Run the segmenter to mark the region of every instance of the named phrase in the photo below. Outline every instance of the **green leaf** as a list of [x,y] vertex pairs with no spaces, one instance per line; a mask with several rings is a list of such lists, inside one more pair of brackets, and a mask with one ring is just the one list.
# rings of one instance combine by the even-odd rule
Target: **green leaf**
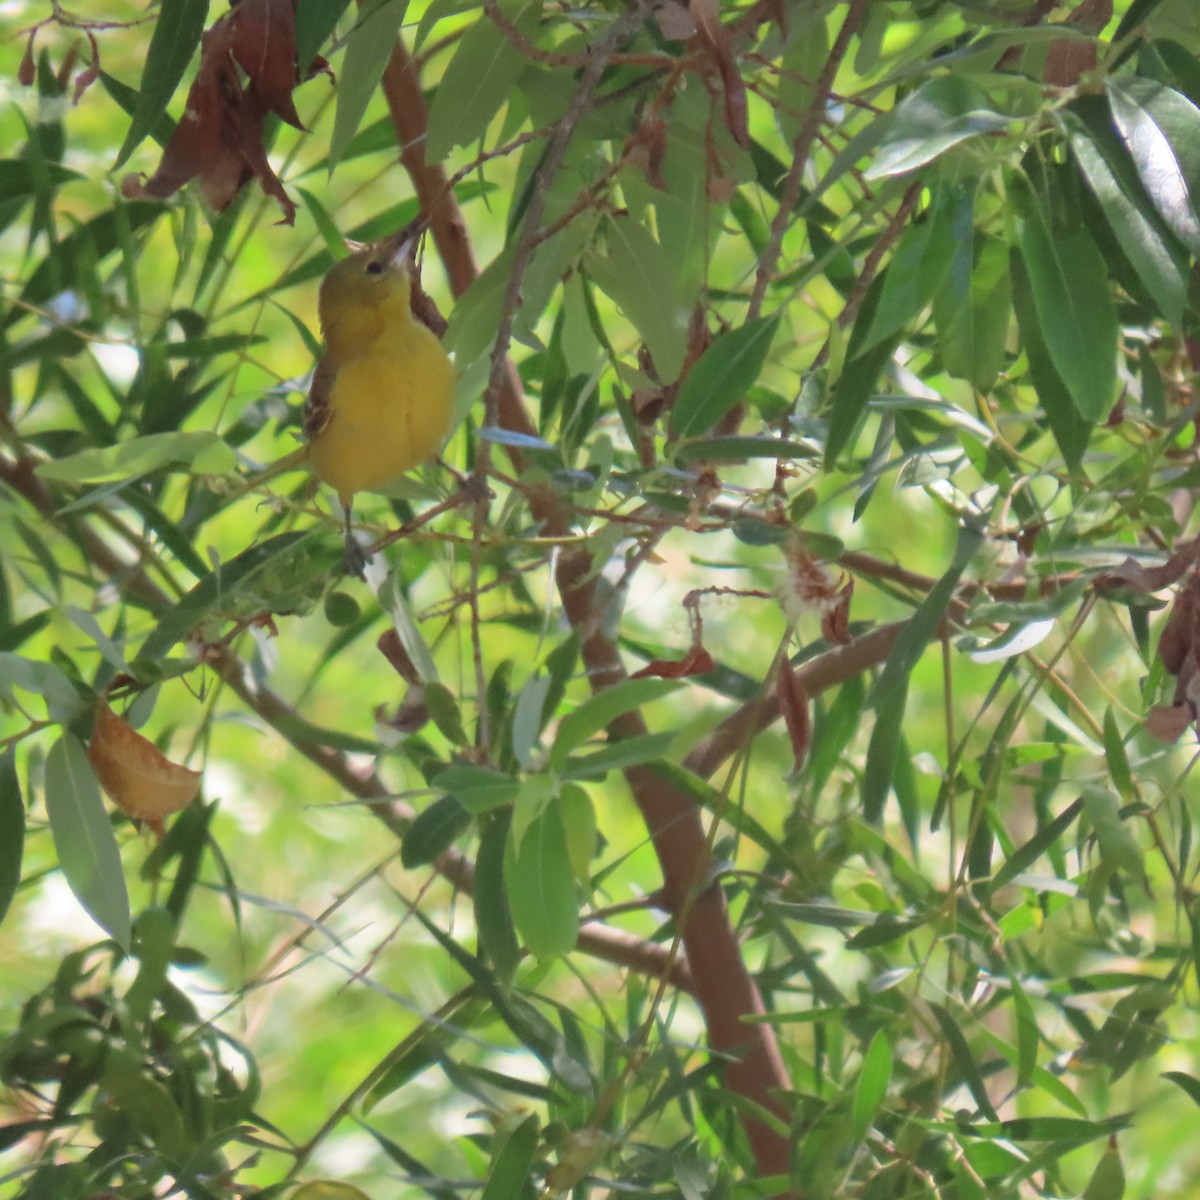
[[1200,1079],[1188,1073],[1177,1070],[1162,1072],[1162,1077],[1171,1081],[1181,1088],[1196,1105],[1200,1107]]
[[457,765],[450,767],[433,777],[430,784],[449,795],[455,797],[469,813],[478,814],[512,803],[516,798],[520,785],[516,779],[493,769],[471,765]]
[[87,178],[78,172],[53,162],[33,162],[27,159],[0,159],[0,202],[8,201],[43,194],[50,188],[72,181]]
[[162,0],[146,56],[136,106],[129,129],[118,153],[114,168],[120,167],[155,125],[164,112],[200,42],[208,12],[208,0]]
[[556,770],[561,770],[571,752],[593,735],[608,726],[615,718],[665,696],[678,688],[678,681],[653,678],[625,680],[588,698],[560,721],[550,757],[550,766]]
[[133,664],[135,670],[153,679],[161,669],[161,663],[171,649],[205,621],[244,618],[266,611],[276,613],[304,611],[322,597],[338,557],[334,539],[326,530],[318,527],[308,530],[287,532],[267,539],[213,569],[166,612],[139,650]]
[[36,472],[42,478],[66,484],[101,483],[122,480],[131,480],[167,466],[182,469],[193,475],[231,473],[237,466],[236,452],[214,432],[189,432],[158,433],[136,438],[111,446],[87,450],[71,456],[39,465]]
[[473,904],[480,945],[500,979],[506,983],[512,979],[521,956],[504,880],[504,863],[511,822],[511,809],[502,809],[480,820],[481,831],[475,865]]
[[804,460],[819,457],[818,451],[811,443],[794,441],[767,435],[732,435],[724,437],[701,438],[679,445],[674,452],[674,459],[679,466],[698,461],[711,462],[738,462],[746,459],[765,458],[790,460],[797,459]]
[[530,952],[541,959],[567,953],[575,947],[579,924],[577,887],[570,859],[562,816],[558,804],[550,803],[530,822],[517,847],[510,835],[505,862],[505,885],[514,922]]
[[986,108],[987,98],[977,86],[956,75],[947,75],[927,82],[902,101],[890,115],[878,150],[864,174],[868,181],[884,178],[914,170],[933,160],[966,139],[1006,129],[1010,123],[1010,118]]
[[914,319],[936,294],[952,265],[958,248],[965,242],[968,261],[970,257],[974,195],[974,188],[941,186],[936,190],[930,210],[921,221],[910,223],[902,235],[884,276],[882,288],[869,330],[858,348],[859,354],[882,340],[900,332]]
[[931,1000],[929,1006],[939,1025],[949,1047],[960,1077],[974,1098],[980,1112],[991,1121],[997,1121],[998,1117],[992,1105],[978,1066],[959,1025],[944,1006]]
[[1200,110],[1180,93],[1162,83],[1144,78],[1111,76],[1104,80],[1115,124],[1133,160],[1141,180],[1159,214],[1194,255],[1200,253],[1200,219],[1197,214],[1195,193],[1200,181]]
[[950,271],[934,298],[933,309],[939,347],[946,372],[953,377],[966,380],[979,390],[986,392],[991,388],[1004,364],[1012,310],[1008,245],[999,238],[981,237],[973,239],[975,254],[967,253],[964,272]]
[[562,768],[563,778],[598,780],[602,779],[612,770],[623,770],[631,766],[643,764],[667,755],[677,735],[674,729],[619,739],[605,747],[590,754],[571,756]]
[[1083,789],[1083,801],[1098,842],[1102,859],[1107,864],[1129,873],[1140,879],[1144,877],[1143,854],[1126,823],[1121,818],[1119,801],[1115,793],[1100,785],[1086,785]]
[[1107,416],[1115,394],[1118,322],[1111,296],[1106,265],[1092,238],[1083,227],[1052,231],[1045,212],[1033,192],[1014,181],[1013,190],[1019,204],[1018,241],[1029,279],[1040,329],[1051,358],[1079,414],[1092,423]]
[[1012,281],[1014,310],[1017,316],[1022,345],[1028,358],[1030,378],[1044,411],[1046,419],[1065,461],[1073,468],[1078,468],[1088,444],[1092,424],[1080,415],[1062,378],[1054,364],[1044,338],[1028,274],[1019,255],[1014,252],[1010,256],[1010,273]]
[[779,322],[779,313],[744,324],[717,336],[691,369],[679,390],[671,417],[671,428],[680,437],[700,436],[711,429],[737,404],[760,375]]
[[445,795],[436,800],[419,814],[405,832],[401,844],[401,862],[405,868],[410,869],[435,862],[471,825],[471,814],[454,795]]
[[[426,139],[426,159],[431,164],[441,163],[454,148],[468,144],[482,136],[491,121],[510,98],[518,78],[527,65],[524,53],[498,30],[490,19],[481,15],[462,36],[435,92],[430,107]],[[541,0],[519,0],[501,5],[506,17],[529,37],[536,32],[541,11]]]
[[496,1135],[498,1147],[494,1154],[488,1176],[480,1200],[524,1200],[534,1194],[531,1182],[531,1174],[540,1136],[540,1123],[536,1112],[525,1117],[500,1140],[501,1132]]
[[1102,148],[1078,127],[1069,134],[1069,143],[1081,172],[1095,195],[1122,250],[1164,317],[1177,327],[1181,323],[1186,295],[1187,263],[1174,240],[1161,226],[1157,214],[1151,207],[1148,213],[1138,206],[1140,201],[1149,205],[1140,186],[1137,193],[1131,193],[1119,178]]
[[[300,79],[305,79],[315,56],[333,31],[338,20],[349,5],[349,0],[298,0],[295,6],[296,61]],[[394,144],[394,130],[391,138]]]
[[15,749],[10,746],[0,758],[0,923],[7,913],[20,882],[26,823],[26,813],[15,766]]
[[594,805],[588,792],[578,784],[568,783],[563,786],[558,802],[563,820],[569,859],[576,878],[584,888],[589,884],[592,858],[596,854],[598,841],[598,829]]
[[395,46],[398,33],[407,8],[407,0],[369,0],[356,13],[356,20],[346,39],[346,47],[339,74],[336,108],[328,158],[330,170],[339,162],[357,132],[363,116]]
[[71,733],[63,733],[50,749],[45,765],[45,802],[59,861],[64,877],[83,907],[128,953],[131,943],[131,919],[128,895],[119,851],[94,773],[84,748]]
[[450,314],[444,341],[446,348],[454,352],[456,365],[461,372],[489,349],[494,340],[511,271],[513,248],[511,244],[480,272],[457,302]]
[[664,384],[674,381],[681,371],[686,352],[689,309],[677,297],[672,281],[674,277],[673,267],[662,247],[645,227],[631,217],[617,217],[607,222],[609,256],[605,258],[594,254],[586,255],[587,273],[618,306],[643,339],[652,356],[659,377]]
[[1032,1081],[1037,1064],[1037,1051],[1041,1035],[1032,1005],[1014,973],[1009,973],[1009,981],[1012,994],[1017,1044],[1017,1088],[1023,1090]]
[[997,871],[988,885],[988,890],[993,893],[1024,872],[1055,843],[1076,819],[1083,808],[1083,799],[1079,798],[1066,807],[1059,816],[1048,822],[1029,840],[1016,848],[1005,862]]
[[66,724],[82,711],[84,701],[68,676],[58,667],[52,663],[25,658],[12,652],[0,652],[0,697],[18,708],[12,688],[16,687],[42,697],[46,704],[47,712],[51,720]]
[[875,722],[868,748],[862,783],[862,802],[864,819],[873,823],[880,821],[892,780],[903,722],[911,673],[934,634],[962,573],[983,541],[981,531],[964,526],[959,531],[954,557],[947,571],[930,591],[900,632],[868,701],[875,710]]
[[892,1049],[884,1030],[880,1029],[875,1034],[865,1054],[856,1085],[852,1112],[855,1138],[861,1140],[868,1130],[886,1094],[891,1077],[893,1058]]

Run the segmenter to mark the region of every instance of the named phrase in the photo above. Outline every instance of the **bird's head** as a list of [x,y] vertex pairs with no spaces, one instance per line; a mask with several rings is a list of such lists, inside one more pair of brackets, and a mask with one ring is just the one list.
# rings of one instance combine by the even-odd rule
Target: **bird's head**
[[416,246],[420,231],[409,227],[397,234],[366,246],[333,266],[320,286],[318,305],[320,321],[327,341],[332,347],[343,337],[370,333],[372,328],[408,311],[411,301],[411,282]]

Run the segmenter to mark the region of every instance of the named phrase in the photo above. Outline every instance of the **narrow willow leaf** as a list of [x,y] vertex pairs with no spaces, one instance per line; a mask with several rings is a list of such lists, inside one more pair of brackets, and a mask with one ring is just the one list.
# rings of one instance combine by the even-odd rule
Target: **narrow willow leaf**
[[1012,312],[1008,246],[1002,239],[983,236],[969,239],[977,245],[975,255],[968,253],[965,278],[952,266],[932,303],[939,347],[947,373],[956,378],[965,379],[982,392],[989,390],[1003,367]]
[[[437,88],[430,106],[426,140],[426,157],[431,164],[442,162],[452,150],[478,139],[510,96],[521,73],[527,66],[525,55],[509,38],[499,34],[492,22],[482,15],[461,38]],[[540,0],[502,4],[507,18],[528,36],[536,32],[541,7]]]
[[1023,347],[1028,358],[1030,378],[1060,451],[1069,466],[1078,468],[1088,444],[1092,424],[1081,416],[1053,361],[1045,341],[1028,274],[1019,255],[1014,252],[1010,256],[1010,268],[1013,290],[1013,301]]
[[1174,232],[1194,254],[1200,253],[1200,219],[1197,215],[1196,189],[1200,184],[1200,152],[1196,148],[1200,130],[1200,110],[1179,92],[1157,81],[1143,78],[1110,76],[1105,82],[1114,120],[1134,162],[1142,182],[1159,213]]
[[956,251],[965,241],[968,264],[970,260],[974,188],[941,186],[935,193],[930,210],[921,221],[909,224],[902,235],[887,269],[879,301],[861,351],[905,329],[929,302],[941,286],[955,258]]
[[499,771],[479,766],[464,764],[452,766],[433,777],[430,784],[448,795],[454,796],[471,814],[478,814],[510,803],[516,798],[520,785],[516,779]]
[[454,795],[445,795],[436,800],[419,814],[405,832],[401,844],[401,861],[403,866],[409,869],[435,862],[471,825],[471,814]]
[[370,0],[357,9],[355,22],[346,39],[346,48],[340,70],[334,126],[330,141],[329,157],[330,169],[339,162],[357,132],[363,116],[396,44],[396,38],[407,8],[407,0]]
[[113,168],[121,166],[154,126],[164,112],[200,42],[208,11],[208,0],[162,0],[147,52],[133,117]]
[[663,697],[676,690],[679,685],[677,681],[651,678],[626,680],[602,691],[584,701],[560,722],[550,757],[551,767],[561,770],[572,751],[619,716]]
[[1186,261],[1176,250],[1177,245],[1158,226],[1153,209],[1147,214],[1138,207],[1138,196],[1127,194],[1100,148],[1084,132],[1076,130],[1069,135],[1069,143],[1078,165],[1104,212],[1107,221],[1124,253],[1164,317],[1177,327],[1181,321],[1186,295]]
[[886,798],[891,787],[907,698],[910,675],[934,633],[961,575],[983,540],[980,531],[965,526],[960,528],[954,557],[948,570],[930,591],[901,631],[871,694],[869,703],[875,710],[875,724],[868,747],[862,786],[863,818],[872,823],[881,818]]
[[1062,835],[1077,818],[1084,807],[1083,798],[1074,801],[1057,817],[1048,823],[1026,842],[1017,847],[995,874],[989,885],[989,891],[993,892],[1007,884],[1034,864],[1038,858],[1058,842]]
[[665,383],[673,382],[681,371],[686,353],[689,310],[676,295],[672,265],[663,248],[646,227],[630,217],[617,217],[603,226],[608,232],[608,256],[588,255],[586,259],[588,274],[619,307],[644,340],[650,352],[660,379]]
[[63,875],[84,909],[128,952],[131,944],[131,918],[127,889],[117,843],[86,751],[74,736],[65,732],[48,751],[45,772],[45,803]]
[[1080,416],[1092,422],[1105,418],[1111,406],[1116,386],[1117,314],[1111,298],[1107,269],[1097,246],[1085,229],[1052,230],[1042,206],[1032,192],[1014,187],[1014,192],[1022,197],[1017,237],[1030,282],[1042,335],[1056,368]]
[[926,164],[967,139],[1007,128],[1011,118],[986,108],[987,98],[977,86],[958,75],[946,75],[925,83],[899,104],[891,114],[879,149],[864,174],[868,181],[908,172]]
[[875,1034],[865,1054],[856,1085],[852,1113],[855,1137],[861,1140],[868,1130],[886,1094],[891,1077],[893,1058],[892,1049],[884,1030],[880,1029]]
[[506,983],[511,981],[520,960],[520,951],[504,881],[504,862],[511,818],[511,810],[502,809],[480,820],[480,840],[476,858],[473,897],[475,921],[481,947],[499,978]]
[[517,848],[510,835],[505,862],[505,885],[514,922],[530,952],[541,959],[567,953],[575,947],[579,924],[577,887],[570,859],[561,812],[556,804],[550,803],[528,824]]
[[680,388],[671,417],[672,430],[680,437],[699,436],[711,430],[742,398],[759,376],[779,323],[779,315],[772,316],[752,321],[717,336],[691,369]]
[[26,823],[26,813],[15,766],[15,749],[11,747],[0,757],[0,923],[7,913],[20,882]]
[[0,202],[44,194],[47,189],[85,177],[78,172],[53,162],[33,163],[26,159],[2,159],[0,163]]
[[515,1200],[532,1194],[532,1169],[540,1135],[540,1121],[535,1112],[527,1116],[500,1141],[500,1132],[496,1136],[498,1148],[493,1157],[487,1180],[480,1200]]
[[37,473],[42,478],[68,484],[99,483],[130,479],[167,466],[173,466],[193,474],[232,472],[236,466],[236,453],[214,432],[197,431],[153,434],[128,440],[117,445],[89,450],[38,466]]
[[981,1113],[991,1121],[997,1121],[998,1117],[990,1101],[982,1075],[959,1025],[944,1006],[931,1000],[929,1005],[936,1018],[949,1047],[959,1075],[971,1093]]
[[1142,878],[1144,874],[1143,854],[1131,832],[1127,823],[1122,819],[1117,795],[1104,786],[1088,785],[1083,788],[1083,798],[1086,810],[1097,838],[1102,858],[1105,863]]

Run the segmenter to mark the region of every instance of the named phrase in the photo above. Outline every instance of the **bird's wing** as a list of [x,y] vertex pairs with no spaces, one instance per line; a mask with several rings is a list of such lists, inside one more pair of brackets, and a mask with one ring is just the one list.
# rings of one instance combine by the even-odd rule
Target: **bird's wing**
[[303,420],[303,431],[306,439],[310,442],[319,437],[327,427],[332,416],[331,395],[336,373],[336,367],[330,355],[326,354],[319,361],[314,372],[304,409]]

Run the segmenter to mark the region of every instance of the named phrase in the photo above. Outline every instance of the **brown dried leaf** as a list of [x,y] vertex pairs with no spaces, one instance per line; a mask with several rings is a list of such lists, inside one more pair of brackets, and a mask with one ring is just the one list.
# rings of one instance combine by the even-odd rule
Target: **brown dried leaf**
[[1145,567],[1132,558],[1128,558],[1116,567],[1098,574],[1093,581],[1095,589],[1101,593],[1117,590],[1126,590],[1146,594],[1160,591],[1176,582],[1200,556],[1200,538],[1193,538],[1177,544],[1176,550],[1165,563],[1157,567]]
[[[302,128],[291,100],[291,91],[299,83],[295,62],[294,0],[243,0],[202,35],[200,65],[181,118],[154,175],[147,179],[130,174],[120,184],[125,197],[167,197],[194,177],[206,202],[218,211],[224,209],[249,180],[256,177],[265,192],[278,200],[284,212],[282,223],[294,224],[295,207],[269,163],[262,137],[266,116],[271,110],[290,123]],[[239,69],[247,76],[244,86]]]
[[665,160],[667,145],[665,120],[656,116],[648,116],[638,125],[626,148],[626,159],[630,164],[643,172],[650,185],[660,190],[666,191],[666,183],[662,173],[662,167]]
[[654,7],[654,14],[664,38],[675,41],[686,41],[696,34],[696,25],[686,6],[676,0],[665,0]]
[[270,111],[275,112],[281,119],[299,129],[304,129],[293,103],[291,93],[299,82],[296,60],[295,17],[295,0],[242,0],[229,14],[229,51],[251,80],[251,85]]
[[116,806],[129,817],[146,822],[161,837],[165,817],[186,807],[198,794],[202,774],[171,761],[151,742],[135,730],[106,704],[100,703],[88,752],[88,756],[101,786]]
[[91,49],[91,64],[77,75],[74,82],[72,97],[72,105],[77,104],[84,92],[89,87],[98,79],[100,71],[100,55],[99,46],[94,34],[89,30],[87,34]]
[[799,771],[808,753],[811,743],[811,723],[809,709],[809,698],[798,673],[792,670],[785,658],[780,665],[777,690],[780,706],[792,746],[794,761],[793,771]]
[[377,647],[397,673],[410,685],[419,686],[423,683],[420,674],[404,647],[399,635],[393,627],[385,631],[377,640]]
[[823,613],[821,623],[822,637],[831,644],[849,644],[852,640],[849,628],[849,612],[854,589],[854,579],[849,577],[838,593],[836,602]]
[[1147,732],[1157,739],[1167,743],[1176,743],[1192,722],[1192,714],[1189,706],[1180,704],[1169,706],[1154,706],[1145,720]]
[[726,125],[735,143],[743,149],[749,149],[750,143],[746,90],[734,57],[732,37],[729,30],[720,22],[720,9],[718,0],[691,0],[689,10],[696,27],[696,39],[712,59],[722,84]]
[[36,65],[34,53],[36,30],[30,32],[26,47],[18,68],[17,77],[20,84],[27,87],[32,85],[36,78]]
[[[1043,74],[1043,82],[1052,86],[1066,87],[1075,86],[1083,74],[1096,68],[1097,62],[1097,48],[1095,43],[1065,38],[1051,43],[1048,49]],[[1098,35],[1113,17],[1113,0],[1083,0],[1065,19],[1063,24],[1077,29],[1094,37]]]
[[716,664],[707,650],[701,645],[694,645],[682,659],[675,661],[670,660],[654,659],[643,668],[632,674],[631,678],[659,677],[669,679],[675,679],[708,672],[716,669]]

